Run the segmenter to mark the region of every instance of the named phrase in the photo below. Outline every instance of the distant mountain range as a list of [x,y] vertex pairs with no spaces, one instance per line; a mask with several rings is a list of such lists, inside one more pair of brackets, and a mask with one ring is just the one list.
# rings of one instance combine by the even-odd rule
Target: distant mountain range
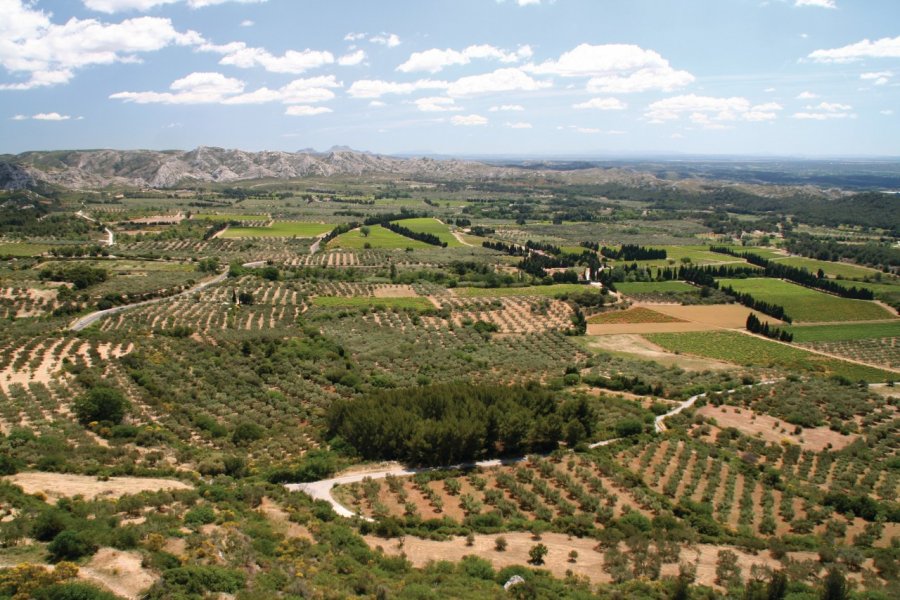
[[293,153],[277,151],[250,152],[212,147],[200,147],[190,151],[114,150],[89,150],[28,152],[17,155],[0,155],[0,189],[23,189],[42,183],[76,189],[101,188],[116,185],[135,187],[170,188],[197,183],[219,182],[224,183],[263,178],[287,179],[308,176],[387,174],[406,176],[451,177],[500,177],[522,173],[516,168],[492,166],[477,162],[452,159],[438,160],[431,158],[397,158],[357,151],[344,147],[335,147],[323,153],[308,149]]

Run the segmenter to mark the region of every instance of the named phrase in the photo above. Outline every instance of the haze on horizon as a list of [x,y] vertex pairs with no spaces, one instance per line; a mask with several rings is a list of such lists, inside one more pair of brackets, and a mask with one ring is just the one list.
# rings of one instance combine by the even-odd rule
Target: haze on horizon
[[674,4],[645,0],[618,3],[583,0],[468,0],[382,3],[342,0],[319,6],[285,0],[0,0],[0,152],[78,148],[163,149],[208,145],[249,150],[293,150],[344,145],[380,153],[427,152],[462,155],[572,156],[656,153],[715,155],[900,156],[900,6],[895,1],[805,0],[688,0]]

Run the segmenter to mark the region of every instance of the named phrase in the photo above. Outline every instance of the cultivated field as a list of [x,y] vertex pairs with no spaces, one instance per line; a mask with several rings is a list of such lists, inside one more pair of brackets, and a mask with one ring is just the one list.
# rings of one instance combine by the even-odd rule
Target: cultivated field
[[369,234],[365,235],[358,229],[339,235],[329,243],[329,247],[337,247],[349,249],[377,248],[388,249],[422,249],[429,248],[428,244],[420,241],[405,237],[379,225],[371,225]]
[[458,247],[463,245],[451,232],[449,226],[434,218],[417,218],[413,219],[405,219],[393,222],[418,233],[428,233],[436,236],[449,247]]
[[225,239],[286,237],[312,238],[330,231],[335,227],[331,224],[291,221],[278,221],[267,227],[230,227],[219,236]]

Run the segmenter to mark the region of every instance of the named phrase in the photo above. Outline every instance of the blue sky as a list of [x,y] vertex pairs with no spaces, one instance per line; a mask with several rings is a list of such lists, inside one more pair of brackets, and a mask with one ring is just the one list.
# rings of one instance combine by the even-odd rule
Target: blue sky
[[205,144],[254,150],[293,150],[341,145],[384,153],[510,154],[531,155],[664,153],[821,156],[830,155],[900,156],[900,2],[893,0],[355,0],[0,0],[0,152],[80,148],[191,148]]

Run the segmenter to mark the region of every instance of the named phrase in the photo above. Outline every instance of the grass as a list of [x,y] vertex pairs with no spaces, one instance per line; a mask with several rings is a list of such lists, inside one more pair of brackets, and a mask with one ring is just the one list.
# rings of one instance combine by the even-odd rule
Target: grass
[[217,221],[257,221],[264,222],[270,219],[269,215],[249,214],[223,214],[201,213],[194,213],[191,218],[194,220]]
[[[680,266],[683,258],[689,258],[692,264],[698,265],[740,261],[741,259],[718,253],[710,252],[707,246],[696,245],[672,246],[658,246],[650,244],[649,247],[665,249],[667,253],[667,259],[655,260],[636,261],[638,265],[647,266],[670,266],[670,261],[674,261],[673,266]],[[623,261],[629,265],[631,261]]]
[[452,235],[448,226],[434,218],[417,218],[413,219],[405,219],[393,222],[418,233],[428,233],[437,236],[442,242],[446,242],[448,247],[458,247],[463,245]]
[[730,286],[739,292],[750,293],[755,299],[783,306],[787,314],[799,322],[857,321],[887,319],[894,316],[881,306],[872,302],[842,298],[776,279],[764,278],[751,278],[747,279],[720,279],[720,284]]
[[617,290],[626,295],[674,292],[676,293],[698,291],[698,288],[684,282],[678,281],[662,281],[660,282],[623,282],[615,284]]
[[825,272],[826,276],[831,278],[838,277],[846,279],[859,279],[873,275],[878,272],[877,270],[852,264],[825,261],[801,257],[790,257],[788,258],[779,258],[776,262],[800,268],[804,268],[814,273],[821,269]]
[[29,257],[39,255],[50,250],[51,246],[42,244],[25,243],[15,242],[2,242],[0,245],[0,256]]
[[293,237],[312,238],[332,230],[336,226],[329,224],[294,221],[279,221],[268,227],[233,227],[226,230],[220,237],[228,239],[254,237]]
[[706,332],[666,333],[644,334],[648,340],[673,352],[691,354],[735,363],[746,366],[784,369],[790,372],[803,372],[842,376],[852,381],[882,382],[895,379],[897,375],[872,367],[868,367],[826,357],[797,348],[737,332],[719,331]]
[[420,249],[432,247],[423,242],[405,237],[395,233],[379,225],[371,225],[369,236],[363,236],[359,230],[350,231],[337,237],[329,243],[329,247],[338,247],[348,249],[363,249],[367,243],[371,248],[394,249],[403,249],[407,248]]
[[592,316],[588,319],[588,323],[593,324],[621,324],[644,323],[671,323],[686,322],[681,319],[667,315],[642,307],[637,307],[629,310],[621,311],[613,311]]
[[408,309],[420,311],[435,310],[434,306],[427,298],[417,297],[382,298],[357,296],[353,297],[331,296],[319,296],[312,299],[312,304],[317,307],[337,309],[347,309],[380,308],[387,309]]
[[900,319],[889,323],[871,323],[849,324],[814,326],[803,326],[789,327],[788,329],[794,336],[794,342],[800,343],[855,340],[892,337],[900,337]]
[[493,288],[465,287],[455,288],[455,295],[462,297],[498,297],[521,296],[531,296],[554,297],[575,292],[582,292],[595,289],[585,285],[573,284],[555,284],[556,285]]

